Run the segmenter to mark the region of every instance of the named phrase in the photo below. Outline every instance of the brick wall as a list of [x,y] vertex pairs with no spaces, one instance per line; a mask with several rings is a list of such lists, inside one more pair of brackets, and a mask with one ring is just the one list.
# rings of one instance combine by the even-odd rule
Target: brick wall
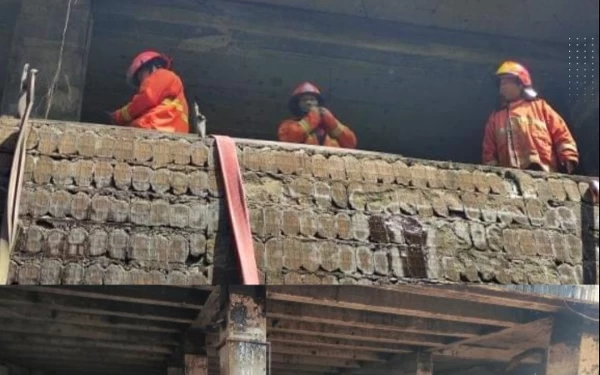
[[[597,278],[598,208],[587,204],[587,184],[569,178],[445,163],[437,163],[366,152],[352,152],[251,141],[238,142],[261,275],[270,283],[392,283],[419,278],[435,282],[536,283],[582,283],[585,275]],[[23,232],[13,258],[10,277],[14,283],[171,283],[231,282],[235,277],[235,265],[219,178],[215,173],[212,142],[189,136],[181,137],[94,125],[37,122],[28,143],[29,151],[22,207]]]

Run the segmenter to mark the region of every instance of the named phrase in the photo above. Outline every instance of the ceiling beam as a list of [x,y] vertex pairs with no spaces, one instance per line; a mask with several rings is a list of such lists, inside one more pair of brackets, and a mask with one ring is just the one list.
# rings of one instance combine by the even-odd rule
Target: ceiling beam
[[360,366],[359,362],[350,360],[327,358],[323,358],[311,356],[293,355],[274,353],[271,357],[272,362],[289,365],[305,365],[340,368],[359,368]]
[[310,286],[303,286],[299,288],[272,286],[267,293],[267,297],[272,300],[295,302],[325,306],[331,306],[359,310],[443,320],[465,323],[488,325],[502,327],[509,327],[532,320],[532,314],[525,310],[508,308],[500,306],[491,306],[469,301],[464,301],[460,303],[453,303],[444,298],[425,296],[420,296],[373,287],[350,286],[326,288]]
[[378,362],[386,362],[385,356],[374,352],[343,349],[327,349],[315,347],[310,347],[277,343],[271,347],[272,352],[282,354],[306,356],[324,357],[357,361]]
[[226,302],[227,293],[223,293],[222,287],[216,286],[210,294],[205,303],[204,307],[197,317],[192,323],[190,327],[192,329],[198,329],[207,330],[216,320],[218,315],[221,311]]
[[381,353],[407,353],[413,351],[414,347],[405,345],[393,344],[388,343],[384,345],[378,342],[360,340],[355,338],[351,339],[340,339],[320,336],[288,333],[273,332],[272,330],[268,330],[268,338],[270,342],[294,345],[305,346],[312,348],[327,348],[339,350],[348,350],[367,351]]
[[325,306],[318,306],[298,303],[273,301],[267,307],[267,317],[274,319],[294,320],[311,323],[321,323],[369,329],[384,329],[389,331],[400,332],[421,333],[434,335],[460,337],[467,338],[490,332],[495,328],[458,322],[452,322],[409,316],[403,316],[366,311],[362,311]]

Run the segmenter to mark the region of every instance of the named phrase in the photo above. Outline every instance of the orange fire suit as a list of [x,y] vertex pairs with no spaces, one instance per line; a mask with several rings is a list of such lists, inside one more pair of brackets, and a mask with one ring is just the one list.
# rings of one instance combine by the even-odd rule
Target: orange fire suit
[[357,138],[353,131],[336,119],[328,110],[322,109],[322,113],[315,111],[311,112],[301,119],[290,119],[283,121],[280,125],[278,132],[278,138],[280,142],[301,143],[312,145],[320,145],[329,147],[346,148],[352,149],[357,147]]
[[133,127],[149,129],[165,132],[189,133],[189,111],[181,79],[172,71],[165,69],[158,69],[143,81],[138,92],[127,105],[111,114],[115,122],[120,125],[128,125]]
[[507,107],[495,112],[489,117],[486,127],[483,145],[483,164],[513,168],[528,169],[537,164],[546,172],[557,172],[560,166],[568,162],[578,163],[579,155],[576,143],[564,120],[547,102],[541,99],[531,101],[523,100],[511,103]]

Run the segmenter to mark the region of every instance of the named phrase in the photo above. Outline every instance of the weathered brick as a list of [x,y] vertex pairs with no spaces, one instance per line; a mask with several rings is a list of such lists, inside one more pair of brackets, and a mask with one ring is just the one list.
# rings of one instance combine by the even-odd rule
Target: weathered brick
[[459,189],[459,176],[457,171],[453,170],[440,170],[439,172],[441,176],[444,186],[447,190],[454,191],[458,191]]
[[130,216],[130,209],[129,202],[117,199],[111,199],[111,204],[109,214],[109,221],[120,223],[128,221]]
[[63,249],[65,248],[66,237],[66,233],[62,230],[57,229],[53,229],[48,232],[47,237],[45,251],[45,257],[58,257],[62,256]]
[[113,166],[109,162],[103,161],[99,161],[94,166],[94,180],[96,188],[103,188],[111,186],[113,175]]
[[310,180],[303,178],[295,178],[289,185],[289,193],[291,198],[296,199],[306,198],[312,196],[313,188],[313,184]]
[[521,195],[525,198],[537,198],[537,192],[536,181],[528,174],[522,171],[518,170],[508,170],[506,173],[506,177],[510,179],[515,183],[520,195]]
[[545,207],[539,200],[529,199],[525,199],[525,209],[528,216],[533,226],[540,227],[544,225],[545,219],[544,221],[545,215],[544,211]]
[[410,171],[411,185],[416,188],[421,189],[426,188],[428,183],[428,173],[424,166],[420,165],[415,165],[410,167]]
[[349,204],[351,208],[355,210],[364,211],[366,207],[366,199],[363,185],[359,183],[350,183],[347,190],[348,194]]
[[283,248],[283,241],[279,238],[274,238],[269,240],[265,244],[265,269],[268,271],[280,271],[284,266],[290,269],[299,269],[300,265],[300,258],[298,252],[293,253],[296,249],[290,249],[289,254],[293,257],[289,260],[284,256],[288,254],[288,250]]
[[130,241],[130,258],[141,262],[156,261],[158,260],[157,252],[156,252],[152,245],[152,240],[150,236],[142,233],[131,234]]
[[461,170],[457,172],[458,186],[461,191],[468,192],[474,192],[475,190],[475,186],[473,176],[471,172],[465,170]]
[[441,189],[445,186],[444,185],[443,181],[437,168],[430,166],[425,166],[424,168],[428,186],[432,189]]
[[474,171],[472,176],[473,180],[473,185],[474,185],[477,192],[484,194],[489,194],[491,190],[490,182],[488,176],[486,173],[479,171]]
[[108,235],[106,231],[101,229],[95,229],[90,233],[88,243],[88,254],[93,257],[101,256],[106,254],[107,250],[108,239]]
[[[420,190],[408,189],[401,189],[397,191],[398,200],[401,212],[402,212],[408,215],[416,215],[418,211],[418,206],[422,199]],[[431,209],[433,213],[433,208],[431,208]]]
[[323,208],[327,208],[331,207],[331,203],[332,199],[330,186],[326,183],[322,182],[316,182],[314,185],[314,190],[313,194],[315,202],[319,207]]
[[56,260],[51,260],[45,259],[41,265],[40,276],[39,280],[41,285],[56,285],[60,284],[60,276],[62,272],[62,265],[60,261]]
[[328,160],[329,172],[329,177],[334,181],[346,181],[345,164],[344,159],[335,155],[331,155]]
[[317,179],[327,179],[329,176],[329,167],[327,158],[324,155],[318,154],[311,156],[310,160],[313,174]]
[[129,162],[130,161],[134,161],[136,157],[135,151],[134,150],[135,144],[133,139],[127,139],[121,138],[114,146],[113,154],[115,159],[121,161]]
[[571,235],[566,235],[566,242],[568,247],[569,255],[571,260],[570,264],[580,264],[583,259],[583,246],[581,238],[577,236]]
[[265,236],[279,236],[282,230],[283,215],[281,211],[275,208],[267,208],[264,210],[265,232]]
[[208,173],[201,171],[197,171],[190,174],[188,179],[189,187],[191,193],[197,196],[205,197],[208,196],[209,183],[208,178]]
[[337,234],[339,238],[344,240],[348,240],[352,239],[352,222],[350,216],[344,213],[340,213],[335,216],[336,226],[337,230]]
[[169,223],[169,209],[170,207],[168,202],[164,200],[156,200],[151,202],[150,215],[150,222],[152,226],[167,226]]
[[40,217],[46,215],[48,212],[50,207],[51,197],[49,192],[45,190],[39,190],[33,193],[33,194],[31,203],[29,205],[31,213],[36,217]]
[[346,187],[343,183],[339,182],[334,182],[331,186],[331,196],[336,207],[341,208],[347,208],[349,203],[348,199],[348,195]]
[[458,260],[454,257],[442,257],[441,262],[441,266],[443,277],[447,280],[454,281],[452,282],[457,282],[461,281],[461,275],[465,270]]
[[83,284],[88,285],[103,285],[104,271],[100,264],[96,264],[88,267],[84,270],[84,275]]
[[[33,155],[26,155],[25,162],[25,169],[23,173],[23,178],[25,183],[33,181],[33,174],[35,170],[36,160]],[[13,161],[8,158],[4,160],[8,163]],[[8,168],[8,164],[6,167]]]
[[559,207],[557,210],[558,218],[561,228],[567,231],[573,232],[578,230],[578,225],[577,218],[573,211],[566,207]]
[[187,175],[181,172],[171,172],[171,179],[170,184],[174,195],[182,195],[186,194],[188,189],[189,183]]
[[520,245],[520,254],[522,257],[535,256],[536,252],[537,245],[533,231],[521,230],[518,233],[518,241]]
[[78,285],[82,284],[83,280],[84,273],[84,269],[82,265],[78,263],[70,263],[65,265],[62,271],[61,280],[63,285]]
[[561,264],[563,265],[558,266],[558,271],[561,285],[578,285],[582,283],[577,274],[574,267],[566,264]]
[[41,273],[39,264],[33,263],[25,263],[20,266],[18,272],[17,280],[19,285],[34,285],[39,284],[40,276]]
[[549,232],[541,230],[536,230],[534,233],[535,240],[537,244],[536,253],[540,256],[549,258],[554,259],[555,257],[552,246],[551,239]]
[[555,209],[550,209],[546,212],[544,220],[544,226],[550,229],[556,229],[560,228],[560,223],[558,213],[559,212]]
[[543,180],[537,180],[535,181],[538,194],[538,199],[543,202],[548,202],[554,200],[554,198],[550,185],[547,181]]
[[408,186],[410,183],[410,170],[408,166],[404,162],[400,161],[395,161],[392,165],[396,183],[403,186]]
[[375,274],[384,275],[384,276],[389,274],[389,267],[388,250],[379,250],[374,252],[373,256],[374,270]]
[[[320,248],[317,243],[307,242],[300,242],[299,248],[301,249],[302,268],[310,272],[316,272],[321,265],[322,261],[322,257],[321,253]],[[289,253],[286,247],[286,259]],[[286,240],[284,240],[284,249],[286,245]]]
[[127,255],[127,250],[129,246],[129,237],[128,233],[121,229],[117,229],[110,232],[109,237],[108,248],[109,256],[114,259],[121,260],[126,259]]
[[359,241],[367,241],[370,235],[369,220],[365,215],[361,214],[356,214],[352,216],[352,228],[353,238]]
[[373,274],[375,269],[374,262],[373,252],[369,248],[365,247],[360,247],[356,249],[357,266],[358,270],[365,274]]
[[153,172],[150,168],[141,166],[136,166],[132,168],[132,185],[134,190],[139,191],[145,191],[149,190],[150,186],[150,182],[152,177]]
[[189,142],[182,140],[170,143],[170,154],[174,164],[179,165],[189,165],[191,160],[191,146]]
[[121,266],[112,264],[107,268],[104,273],[104,285],[125,285],[129,283],[128,276],[127,278],[127,273]]
[[42,251],[43,246],[44,242],[45,232],[43,228],[34,226],[28,228],[27,233],[26,251],[30,253],[38,253]]
[[284,152],[276,152],[274,156],[275,165],[279,172],[286,175],[291,175],[295,173],[300,174],[303,168],[302,163],[302,157],[306,154],[300,154],[296,152],[282,151]]
[[78,193],[72,198],[70,212],[72,217],[78,220],[87,220],[89,216],[90,207],[91,201],[90,197],[86,194],[81,192],[82,193]]
[[284,276],[283,284],[288,285],[303,285],[303,280],[301,275],[295,272],[290,272]]
[[90,160],[79,160],[75,162],[74,171],[75,182],[77,186],[84,187],[89,187],[92,182],[94,174],[94,162]]
[[567,198],[567,193],[563,184],[561,180],[555,179],[549,179],[548,184],[554,200],[559,201],[565,201]]
[[153,160],[153,166],[158,168],[163,167],[171,163],[172,159],[170,151],[170,141],[166,140],[160,140],[153,142],[152,150],[153,156],[152,162]]
[[572,180],[568,180],[567,179],[563,180],[564,187],[568,200],[574,202],[581,202],[581,197],[577,183]]
[[190,253],[189,244],[185,237],[178,235],[174,235],[170,237],[169,252],[169,262],[179,264],[185,264],[189,254]]
[[332,239],[336,238],[337,230],[336,221],[333,215],[326,214],[322,214],[318,216],[318,226],[317,233],[319,237],[327,239]]
[[71,203],[72,195],[66,191],[60,190],[52,193],[51,198],[49,205],[49,212],[53,217],[58,218],[63,218],[67,216],[70,212]]
[[504,248],[511,258],[520,258],[520,253],[519,234],[517,230],[508,229],[503,231],[503,238]]
[[159,194],[164,194],[169,190],[170,186],[170,172],[166,169],[161,169],[154,172],[151,178],[151,183],[153,191]]
[[344,156],[343,159],[344,163],[344,167],[347,178],[350,181],[362,181],[362,177],[361,164],[359,160],[352,156]]
[[436,192],[431,195],[430,199],[432,208],[435,214],[435,215],[446,218],[449,216],[450,212],[448,208],[448,205],[445,198],[445,194],[441,192]]
[[[133,269],[128,272],[127,276],[128,284],[137,285],[151,285],[152,280],[150,275],[147,271],[140,269]],[[178,280],[171,283],[173,285],[187,285],[185,274],[181,274],[183,275],[181,281]],[[167,278],[169,281],[168,277]]]
[[433,209],[431,204],[421,191],[420,193],[420,190],[417,194],[416,207],[418,212],[420,216],[425,218],[433,216]]
[[283,233],[287,236],[294,236],[300,233],[300,221],[298,212],[289,210],[283,212],[283,226],[282,224]]
[[67,238],[67,242],[68,246],[66,255],[69,257],[78,258],[84,257],[87,246],[88,232],[83,228],[73,228],[69,233]]
[[252,233],[260,237],[264,237],[265,226],[264,221],[264,214],[262,209],[256,208],[250,208],[249,214],[250,216],[250,221]]
[[555,254],[555,260],[559,263],[567,263],[571,261],[570,256],[567,240],[566,236],[560,233],[556,232],[550,232],[551,241],[552,249],[552,253]]
[[[260,157],[259,152],[254,149],[250,148],[244,148],[243,152],[242,161],[243,167],[251,171],[260,171],[261,167],[262,158]],[[204,165],[195,162],[193,161],[194,164],[199,165]],[[208,156],[208,148],[206,151],[206,156]],[[194,151],[192,154],[192,158],[194,158]],[[196,143],[194,146],[198,145]]]
[[63,160],[56,162],[52,179],[54,184],[60,187],[68,186],[73,184],[73,178],[75,174],[74,168],[74,164],[67,160]]
[[148,162],[152,159],[153,155],[153,150],[154,142],[147,140],[136,140],[133,146],[134,160],[138,162]]
[[306,210],[299,212],[300,230],[301,234],[305,236],[311,237],[315,235],[317,231],[318,223],[317,225],[316,215],[314,212]]
[[90,219],[93,221],[102,223],[107,222],[111,208],[112,203],[109,197],[105,196],[94,196],[91,201],[91,212]]
[[114,153],[116,145],[116,139],[110,136],[105,135],[100,137],[98,141],[98,146],[96,154],[97,157],[110,159],[113,158]]
[[44,155],[48,155],[52,154],[56,152],[58,146],[59,136],[60,136],[57,131],[50,128],[45,128],[38,131],[39,142],[37,148],[40,153]]
[[472,220],[477,221],[481,220],[483,207],[485,207],[487,200],[487,196],[480,194],[468,192],[461,195],[461,199],[464,205],[464,212],[468,219]]
[[489,246],[490,249],[494,251],[501,252],[504,248],[504,238],[502,230],[499,226],[493,225],[486,228],[486,235]]
[[82,134],[79,134],[77,138],[77,150],[78,154],[82,156],[91,158],[95,156],[97,151],[98,143],[98,136],[94,133],[90,131],[87,131]]
[[132,182],[132,169],[128,164],[124,163],[118,163],[114,166],[113,175],[115,185],[118,189],[125,190],[129,190]]
[[453,230],[455,234],[458,241],[456,246],[461,248],[470,249],[473,245],[469,227],[469,223],[462,221],[457,221],[452,224]]
[[507,195],[509,190],[508,189],[507,185],[508,185],[499,175],[492,173],[488,173],[487,175],[486,173],[487,180],[490,186],[491,192],[493,194],[505,196]]
[[151,205],[149,201],[138,199],[133,199],[131,203],[131,222],[134,224],[147,226],[151,225]]
[[322,241],[318,246],[320,246],[320,252],[322,259],[321,266],[325,271],[332,272],[337,270],[340,266],[340,250],[335,242]]
[[479,223],[470,223],[470,227],[471,237],[474,245],[476,249],[483,250],[488,249],[488,245],[486,237],[486,229],[484,225]]
[[206,250],[207,242],[206,237],[201,234],[195,233],[190,235],[190,255],[193,257],[197,257],[202,256],[206,254]]
[[41,185],[50,183],[52,177],[55,172],[56,164],[54,160],[48,157],[44,156],[40,156],[35,165],[33,173],[33,178],[34,182]]
[[170,206],[169,215],[169,222],[170,226],[177,228],[184,228],[189,226],[189,207],[183,204],[176,204]]

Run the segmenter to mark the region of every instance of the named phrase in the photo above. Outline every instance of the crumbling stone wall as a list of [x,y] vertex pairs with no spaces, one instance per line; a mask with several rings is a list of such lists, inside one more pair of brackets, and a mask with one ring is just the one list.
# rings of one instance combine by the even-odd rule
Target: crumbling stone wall
[[[437,282],[568,284],[583,283],[584,277],[597,279],[598,208],[587,203],[587,184],[565,176],[524,173],[517,171],[405,159],[398,156],[241,140],[238,145],[250,210],[259,267],[267,283],[390,283],[419,279]],[[13,283],[190,283],[197,284],[235,280],[235,263],[212,141],[190,136],[176,136],[102,126],[53,122],[37,122],[30,137],[22,211],[23,231],[13,258],[11,277]]]

